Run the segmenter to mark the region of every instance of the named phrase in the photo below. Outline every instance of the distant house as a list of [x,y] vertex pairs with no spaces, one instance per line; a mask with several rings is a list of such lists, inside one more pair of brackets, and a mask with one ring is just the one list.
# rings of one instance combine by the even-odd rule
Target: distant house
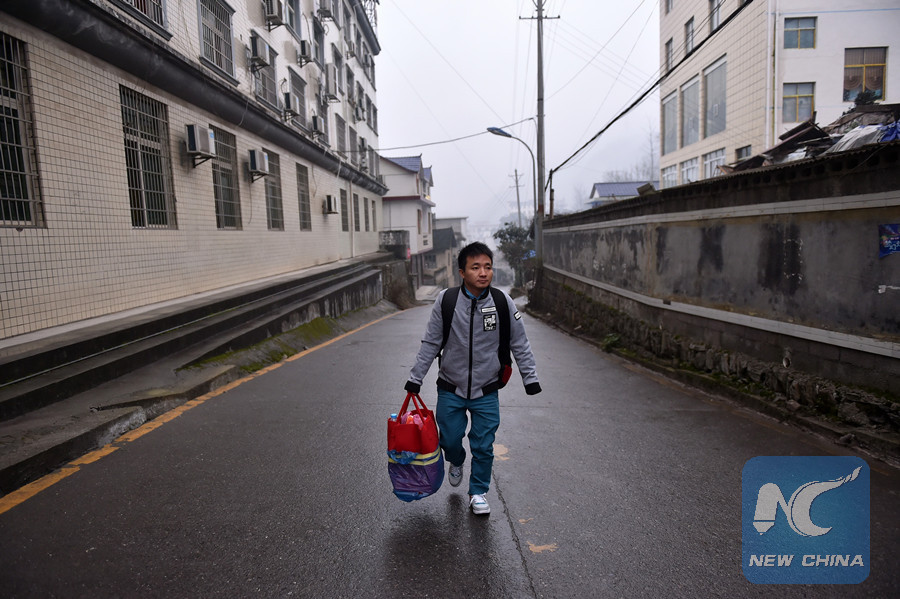
[[595,183],[589,198],[589,203],[591,208],[599,207],[613,202],[635,197],[641,195],[640,189],[647,185],[651,185],[653,189],[658,189],[658,181],[634,181],[630,182],[621,182]]
[[415,156],[390,158],[381,156],[381,168],[380,172],[389,191],[383,198],[383,217],[382,246],[393,248],[404,245],[406,257],[410,262],[410,271],[416,289],[425,283],[425,254],[433,248],[433,215],[432,210],[435,206],[430,197],[433,180],[431,167],[424,167],[421,155]]

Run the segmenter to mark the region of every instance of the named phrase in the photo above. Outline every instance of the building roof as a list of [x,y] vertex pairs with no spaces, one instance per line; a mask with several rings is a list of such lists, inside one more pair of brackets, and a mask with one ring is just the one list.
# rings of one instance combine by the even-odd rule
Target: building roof
[[422,162],[421,155],[416,156],[402,157],[382,157],[388,160],[404,169],[417,174],[422,168]]
[[456,239],[454,230],[451,228],[443,228],[439,229],[435,229],[433,238],[434,248],[436,251],[451,250],[458,246]]
[[658,181],[648,181],[619,182],[595,183],[591,192],[590,199],[597,197],[602,198],[616,197],[620,198],[629,197],[635,197],[639,195],[638,188],[649,183],[658,189]]

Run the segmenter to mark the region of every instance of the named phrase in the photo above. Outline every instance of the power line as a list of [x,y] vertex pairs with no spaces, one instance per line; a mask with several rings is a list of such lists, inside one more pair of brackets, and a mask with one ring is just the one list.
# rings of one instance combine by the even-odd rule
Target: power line
[[[377,148],[377,152],[418,148],[446,144],[487,134],[489,132],[485,130],[480,132],[445,140],[416,144],[405,146],[400,146],[388,148]],[[527,117],[527,118],[511,123],[502,125],[501,128],[511,127],[532,119],[535,117]]]

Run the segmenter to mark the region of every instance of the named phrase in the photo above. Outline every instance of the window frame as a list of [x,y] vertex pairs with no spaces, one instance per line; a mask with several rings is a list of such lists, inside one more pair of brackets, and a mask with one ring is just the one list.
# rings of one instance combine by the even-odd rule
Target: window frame
[[[680,146],[682,148],[697,142],[700,140],[700,78],[698,76],[693,78],[679,88],[681,118],[680,137]],[[695,95],[694,115],[688,115],[688,109],[685,92],[692,90]],[[692,117],[696,123],[693,129],[693,139],[687,140],[688,127]]]
[[693,52],[695,45],[695,35],[694,18],[692,17],[684,24],[685,46],[685,57]]
[[702,159],[703,159],[704,179],[710,179],[716,177],[723,175],[722,174],[717,167],[725,164],[726,151],[724,147],[719,149],[703,154]]
[[4,150],[0,154],[0,227],[29,228],[45,228],[46,224],[41,190],[37,152],[35,145],[33,99],[28,61],[28,47],[25,42],[0,31],[0,107],[0,148]]
[[[681,176],[681,184],[686,184],[695,182],[699,180],[699,160],[696,156],[679,163],[679,172]],[[691,179],[685,174],[692,171],[696,178]]]
[[721,24],[721,10],[722,0],[709,0],[709,30],[710,34],[716,31]]
[[341,207],[341,224],[343,232],[349,232],[350,229],[349,224],[349,203],[346,189],[340,189],[339,191]]
[[[784,19],[783,38],[783,49],[815,49],[817,44],[817,17],[787,17]],[[812,31],[812,45],[801,45],[803,31]],[[789,33],[794,33],[797,39],[795,45],[788,45],[788,39]],[[813,24],[811,28],[807,27],[802,27],[801,21],[808,20],[812,20]],[[796,27],[791,27],[788,26],[789,22],[796,22]]]
[[[120,113],[122,124],[128,192],[132,227],[136,229],[177,229],[177,220],[168,115],[168,108],[166,104],[142,93],[120,84]],[[138,128],[132,125],[150,125],[144,128]]]
[[216,225],[218,230],[242,230],[242,220],[240,194],[240,170],[237,158],[237,142],[236,137],[233,133],[210,124],[210,128],[213,132],[215,141],[215,155],[212,160],[212,170]]
[[[201,60],[227,76],[234,81],[235,76],[234,31],[232,22],[235,11],[226,3],[221,0],[198,0],[198,17],[200,30]],[[221,25],[223,29],[227,27],[227,32],[209,28],[206,19],[207,14],[214,19],[218,19],[216,23]],[[206,35],[207,29],[218,44],[207,45]],[[227,13],[227,23],[216,14],[216,10],[222,13]],[[207,56],[207,47],[212,49],[213,57]],[[217,61],[216,56],[222,56],[222,65]],[[224,50],[228,51],[226,56]]]
[[[815,111],[815,82],[784,82],[782,89],[782,123],[799,123],[807,121],[812,118]],[[802,118],[801,115],[800,104],[803,98],[809,98],[809,116]],[[787,104],[789,100],[793,100],[793,113],[794,117],[791,121],[786,117],[787,113]],[[800,86],[809,86],[809,93],[801,94]],[[788,94],[788,86],[794,86],[793,93]]]
[[[661,144],[661,154],[664,155],[678,150],[678,133],[679,129],[678,116],[678,90],[671,93],[662,100],[662,108],[661,112],[662,122],[661,133],[662,137]],[[669,146],[670,137],[667,133],[669,130],[669,119],[667,119],[667,105],[674,102],[671,112],[673,117],[671,120],[672,133],[671,138],[672,144]]]
[[[886,90],[887,59],[888,47],[884,46],[873,46],[869,47],[861,47],[845,48],[844,72],[842,97],[844,102],[855,102],[857,95],[869,90],[866,85],[867,75],[867,70],[871,68],[881,68],[881,83],[880,94],[872,99],[877,100],[884,101],[887,95]],[[850,97],[852,90],[848,90],[847,86],[847,70],[862,68],[862,75],[860,79],[861,85],[861,89]],[[883,51],[884,58],[882,63],[872,63],[866,62],[865,53],[870,50],[879,50]],[[850,51],[863,51],[863,63],[858,63],[848,64],[849,56]]]
[[309,168],[299,163],[295,163],[296,169],[298,196],[299,228],[302,231],[312,231],[311,202],[309,176]]
[[[727,57],[722,57],[703,71],[703,108],[704,120],[703,137],[704,139],[727,130]],[[723,74],[723,85],[721,102],[710,104],[710,95],[709,86],[710,76],[720,68],[724,69]],[[721,111],[721,127],[711,131],[710,124],[716,122],[711,119],[718,119]]]
[[268,155],[268,165],[269,173],[264,177],[266,205],[267,223],[268,230],[273,231],[285,231],[285,224],[282,195],[281,181],[280,158],[278,154],[264,148],[262,149]]

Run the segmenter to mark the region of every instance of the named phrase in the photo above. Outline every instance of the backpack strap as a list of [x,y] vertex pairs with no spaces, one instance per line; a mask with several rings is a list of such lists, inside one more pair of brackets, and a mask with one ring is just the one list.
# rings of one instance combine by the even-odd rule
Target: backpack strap
[[500,340],[499,340],[498,355],[501,365],[510,365],[512,362],[510,352],[510,316],[508,304],[505,294],[501,290],[490,287],[490,291],[498,311]]
[[460,291],[460,287],[453,287],[447,289],[442,298],[441,304],[442,322],[442,342],[439,352],[439,356],[448,341],[451,328],[452,320],[453,315]]

